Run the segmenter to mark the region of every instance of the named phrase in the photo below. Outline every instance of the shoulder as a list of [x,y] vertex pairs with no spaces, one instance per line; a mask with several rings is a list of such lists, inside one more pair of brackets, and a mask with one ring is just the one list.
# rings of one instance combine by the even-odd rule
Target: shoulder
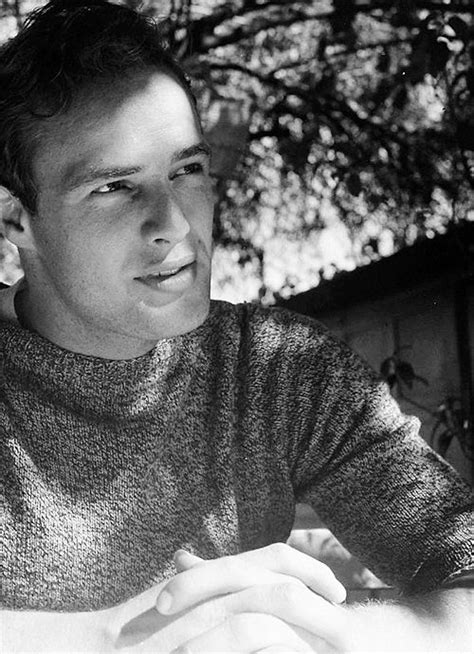
[[353,372],[355,376],[368,375],[373,378],[374,372],[345,344],[332,335],[324,325],[314,319],[280,307],[265,307],[255,303],[233,304],[214,300],[211,304],[210,320],[211,332],[229,343],[239,344],[241,350],[245,349],[248,355],[257,356],[260,363],[277,360],[280,368],[300,366],[302,371],[316,368],[334,373],[343,370],[347,373]]
[[309,339],[318,341],[322,345],[332,338],[326,328],[320,323],[315,320],[289,310],[277,307],[268,307],[253,303],[232,304],[224,301],[211,301],[210,321],[212,329],[218,329],[221,333],[237,335],[241,338],[250,339],[264,343],[268,346],[279,347],[283,345],[294,348],[305,345]]

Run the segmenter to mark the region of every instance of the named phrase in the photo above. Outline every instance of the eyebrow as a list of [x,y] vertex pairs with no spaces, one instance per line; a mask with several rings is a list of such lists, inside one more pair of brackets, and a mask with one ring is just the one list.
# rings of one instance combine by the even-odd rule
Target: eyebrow
[[[80,162],[76,162],[66,169],[63,179],[63,185],[69,191],[98,180],[105,180],[120,177],[124,177],[144,171],[142,166],[110,167],[105,168],[89,167],[84,172],[84,164]],[[209,157],[212,153],[209,144],[203,140],[198,143],[192,145],[175,152],[172,156],[171,163],[175,164],[183,160],[202,154]]]
[[198,143],[189,147],[183,149],[176,153],[172,157],[172,163],[176,163],[180,161],[201,154],[208,156],[212,155],[211,154],[211,149],[209,145],[206,141],[203,140]]

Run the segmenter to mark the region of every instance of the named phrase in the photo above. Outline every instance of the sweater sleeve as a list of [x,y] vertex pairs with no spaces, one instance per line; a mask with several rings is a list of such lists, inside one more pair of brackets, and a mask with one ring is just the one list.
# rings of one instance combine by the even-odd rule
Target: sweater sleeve
[[[403,415],[385,383],[347,347],[332,337],[314,321],[305,319],[293,330],[291,355],[282,358],[285,373],[293,386],[289,395],[291,423],[294,427],[287,443],[287,459],[296,501],[309,503],[342,543],[381,579],[396,586],[406,594],[434,590],[460,571],[468,569],[473,564],[471,499],[469,486],[446,461],[436,454],[419,435],[419,420]],[[289,360],[293,369],[289,374]]]

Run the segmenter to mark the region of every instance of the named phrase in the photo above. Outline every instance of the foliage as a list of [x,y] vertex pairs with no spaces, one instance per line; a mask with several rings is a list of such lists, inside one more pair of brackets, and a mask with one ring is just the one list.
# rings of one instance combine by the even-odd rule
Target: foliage
[[404,384],[410,391],[413,387],[413,382],[418,381],[426,385],[428,384],[427,380],[417,375],[414,370],[412,365],[409,362],[402,360],[396,353],[390,357],[389,357],[382,362],[380,370],[381,375],[386,380],[391,390],[397,385],[403,387]]
[[[235,147],[243,151],[238,165],[224,176],[215,170],[219,203],[215,224],[216,241],[232,251],[240,266],[252,266],[261,279],[260,297],[265,297],[270,243],[277,239],[304,242],[330,224],[343,222],[352,241],[351,252],[354,263],[360,264],[445,228],[446,224],[468,218],[474,181],[474,8],[469,0],[427,1],[396,0],[312,0],[288,3],[281,0],[166,0],[145,0],[144,11],[163,20],[171,47],[194,78],[205,121],[215,101],[238,99],[245,136]],[[3,14],[21,22],[22,0],[3,0]]]
[[440,455],[444,457],[451,444],[453,439],[457,438],[460,446],[467,459],[474,461],[472,430],[469,430],[469,423],[464,418],[464,413],[461,400],[459,398],[447,397],[438,407],[436,413],[436,422],[431,433],[430,444]]
[[251,107],[247,148],[233,179],[227,179],[216,226],[217,241],[237,248],[244,266],[250,257],[264,278],[268,243],[277,236],[301,240],[339,219],[351,234],[355,264],[379,257],[383,238],[389,231],[393,249],[398,249],[420,237],[442,230],[448,223],[466,218],[474,182],[474,57],[472,9],[467,2],[362,2],[348,1],[287,3],[263,0],[259,2],[227,2],[221,5],[185,4],[191,12],[184,18],[178,2],[169,23],[171,33],[180,35],[178,50],[190,69],[215,96],[245,98]]
[[421,383],[427,387],[430,383],[424,378],[418,375],[410,363],[400,358],[399,353],[395,352],[392,356],[385,359],[380,366],[380,374],[392,391],[396,389],[398,399],[402,399],[423,412],[428,413],[435,421],[430,438],[430,444],[440,455],[444,457],[453,439],[457,439],[465,456],[472,461],[474,456],[472,445],[472,429],[469,425],[469,420],[465,418],[465,412],[460,399],[448,396],[442,400],[435,410],[416,401],[410,394],[414,387],[414,382]]

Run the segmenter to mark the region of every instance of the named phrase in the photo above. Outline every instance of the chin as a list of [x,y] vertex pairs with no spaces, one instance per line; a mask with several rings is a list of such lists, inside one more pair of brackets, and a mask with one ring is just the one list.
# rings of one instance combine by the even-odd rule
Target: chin
[[157,339],[170,338],[188,333],[201,326],[209,316],[210,302],[209,294],[204,298],[184,298],[173,307],[167,307],[167,310],[160,311],[159,321],[154,322],[152,330],[154,332],[153,337]]
[[207,306],[205,311],[201,306],[200,310],[194,313],[185,320],[184,319],[180,320],[173,332],[170,336],[176,336],[191,332],[199,327],[204,323],[207,318],[209,314],[209,306]]

